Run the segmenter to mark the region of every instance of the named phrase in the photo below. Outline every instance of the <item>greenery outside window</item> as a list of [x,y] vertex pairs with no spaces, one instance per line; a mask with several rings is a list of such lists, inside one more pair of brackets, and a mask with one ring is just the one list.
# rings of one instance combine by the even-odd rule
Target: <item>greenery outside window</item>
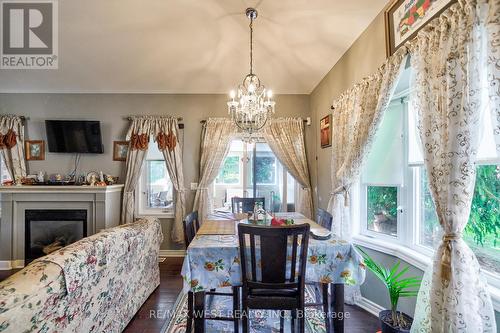
[[367,186],[367,229],[375,232],[397,237],[398,201],[398,187],[394,186]]
[[240,160],[242,158],[238,155],[231,155],[227,156],[219,173],[216,179],[216,184],[228,184],[233,185],[241,183]]

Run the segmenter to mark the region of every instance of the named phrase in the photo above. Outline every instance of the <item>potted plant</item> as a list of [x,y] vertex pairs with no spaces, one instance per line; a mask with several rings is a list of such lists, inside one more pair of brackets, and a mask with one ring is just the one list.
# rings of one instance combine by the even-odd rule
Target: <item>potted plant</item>
[[400,297],[416,297],[421,281],[419,277],[403,277],[409,268],[409,265],[399,271],[400,262],[399,261],[389,269],[376,262],[364,251],[360,247],[356,247],[362,254],[366,267],[377,277],[383,282],[387,289],[389,295],[391,306],[391,310],[384,310],[379,313],[379,318],[381,325],[382,333],[405,333],[410,331],[413,318],[404,313],[397,311],[398,302]]

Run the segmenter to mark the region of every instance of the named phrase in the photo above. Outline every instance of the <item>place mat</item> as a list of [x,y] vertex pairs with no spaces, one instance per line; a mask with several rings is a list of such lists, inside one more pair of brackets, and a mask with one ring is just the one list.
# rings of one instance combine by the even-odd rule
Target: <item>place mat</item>
[[204,221],[197,233],[199,235],[236,235],[236,221],[232,220],[219,220],[215,221],[211,220]]

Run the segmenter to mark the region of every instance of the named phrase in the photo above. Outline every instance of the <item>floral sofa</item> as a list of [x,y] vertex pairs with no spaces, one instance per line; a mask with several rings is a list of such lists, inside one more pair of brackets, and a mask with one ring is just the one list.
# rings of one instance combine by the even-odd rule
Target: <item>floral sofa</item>
[[159,248],[163,238],[159,221],[155,219],[143,219],[133,223],[105,230],[95,235],[83,239],[49,255],[38,259],[0,284],[0,332],[121,332],[160,282],[158,260]]

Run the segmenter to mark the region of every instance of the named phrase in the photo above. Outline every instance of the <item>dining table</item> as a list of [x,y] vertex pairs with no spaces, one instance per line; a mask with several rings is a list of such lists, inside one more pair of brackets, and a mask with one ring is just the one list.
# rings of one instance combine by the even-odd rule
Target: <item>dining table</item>
[[[240,265],[240,254],[237,227],[237,223],[253,223],[244,216],[221,212],[217,212],[205,218],[199,231],[188,247],[181,272],[184,282],[183,291],[194,293],[194,313],[201,313],[205,308],[205,291],[221,288],[242,286],[242,279]],[[344,332],[344,285],[358,285],[364,282],[366,270],[362,257],[356,250],[352,243],[332,235],[327,239],[309,238],[305,282],[312,283],[327,284],[331,295],[326,315],[329,321],[327,327],[333,327],[335,333]],[[315,222],[305,217],[299,213],[277,213],[273,215],[277,218],[293,219],[294,224],[309,223],[311,234],[320,234],[324,235],[326,230]],[[194,332],[205,332],[205,319],[194,317]],[[219,229],[218,223],[223,223]],[[208,223],[204,229],[204,223]]]

